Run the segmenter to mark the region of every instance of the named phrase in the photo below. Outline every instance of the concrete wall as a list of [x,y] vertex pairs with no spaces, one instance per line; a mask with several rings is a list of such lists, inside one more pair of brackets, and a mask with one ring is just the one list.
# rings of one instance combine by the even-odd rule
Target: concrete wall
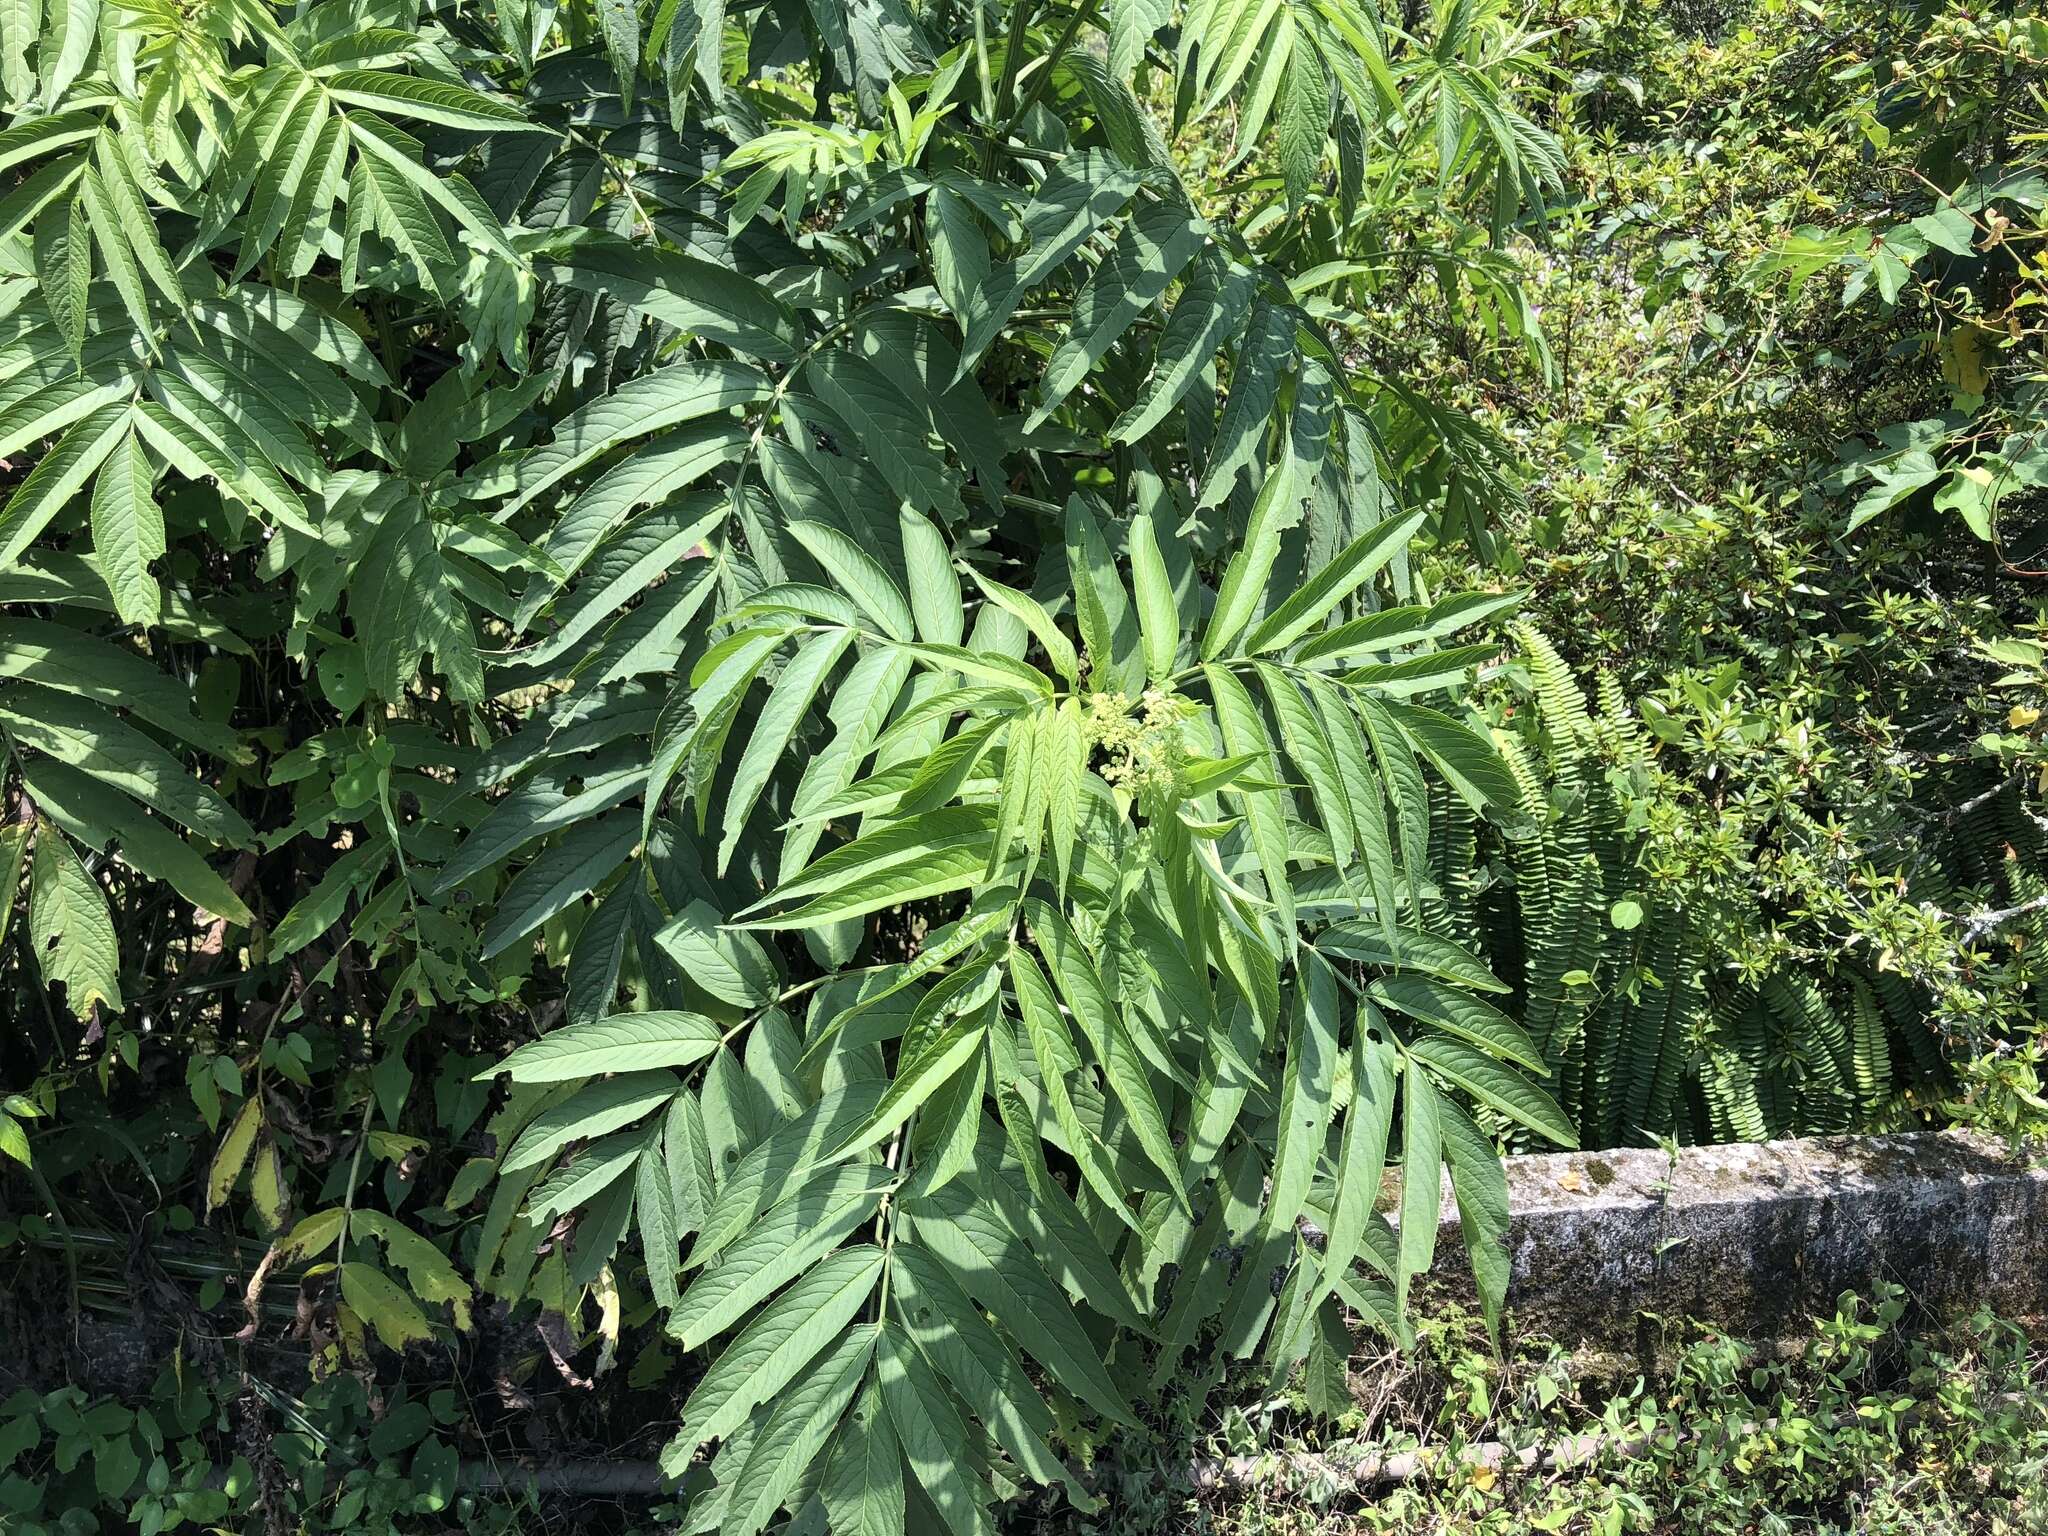
[[[1904,1285],[1937,1316],[1964,1313],[1982,1304],[2017,1318],[2048,1315],[2048,1173],[2009,1153],[1997,1140],[1962,1131],[1873,1138],[1830,1138],[1681,1149],[1675,1163],[1660,1149],[1517,1157],[1510,1160],[1512,1278],[1509,1302],[1517,1333],[1542,1332],[1576,1345],[1634,1348],[1640,1340],[1639,1313],[1704,1319],[1754,1338],[1803,1332],[1807,1317],[1832,1311],[1839,1293],[1885,1279]],[[1441,1271],[1463,1268],[1447,1180]]]

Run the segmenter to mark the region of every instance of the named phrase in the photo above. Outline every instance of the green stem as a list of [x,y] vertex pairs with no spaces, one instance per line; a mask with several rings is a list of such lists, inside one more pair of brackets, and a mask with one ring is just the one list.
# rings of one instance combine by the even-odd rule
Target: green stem
[[[368,1092],[356,1144],[351,1159],[347,1183],[344,1193],[343,1218],[334,1249],[334,1262],[338,1268],[341,1263],[352,1217],[354,1199],[364,1150],[376,1101],[376,1094],[373,1090]],[[259,1077],[258,1092],[261,1091]]]
[[983,120],[992,122],[994,117],[994,101],[988,77],[988,54],[985,9],[979,0],[974,0],[974,19],[977,74],[981,97],[981,108]]
[[[1033,8],[1033,0],[1018,0],[1011,14],[1002,77],[998,88],[995,113],[990,123],[998,119],[1008,121],[1014,99],[1016,82],[1025,39]],[[981,170],[984,179],[992,174],[998,142],[1008,134],[1005,130],[984,141]]]
[[1072,13],[1065,28],[1051,50],[1043,57],[1043,67],[1034,75],[1028,91],[1009,116],[999,137],[1007,139],[1039,99],[1064,54],[1096,10],[1100,0],[1081,0]]
[[[873,1239],[884,1248],[885,1261],[876,1306],[875,1318],[878,1323],[885,1320],[893,1261],[895,1230],[892,1194],[884,1194],[876,1219]],[[906,1122],[897,1130],[886,1155],[885,1165],[900,1176],[904,1170],[898,1166],[899,1157],[906,1165],[908,1161],[910,1136],[919,1115],[914,1109]]]
[[778,994],[775,1001],[778,1005],[836,979],[837,973],[819,976],[785,989]]

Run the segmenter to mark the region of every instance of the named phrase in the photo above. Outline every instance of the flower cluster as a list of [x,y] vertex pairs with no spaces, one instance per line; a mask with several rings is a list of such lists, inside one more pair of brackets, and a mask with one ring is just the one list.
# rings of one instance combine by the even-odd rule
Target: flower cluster
[[1083,724],[1091,749],[1098,749],[1103,760],[1099,770],[1106,783],[1130,793],[1170,790],[1189,755],[1181,727],[1194,711],[1188,699],[1156,687],[1144,690],[1134,711],[1131,700],[1123,692],[1099,692],[1089,695]]

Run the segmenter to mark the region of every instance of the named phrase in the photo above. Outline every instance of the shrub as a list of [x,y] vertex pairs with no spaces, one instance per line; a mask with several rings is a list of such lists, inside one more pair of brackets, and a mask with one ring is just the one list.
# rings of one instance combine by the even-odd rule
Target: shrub
[[1381,288],[1362,344],[1382,372],[1433,379],[1527,466],[1520,498],[1496,498],[1485,552],[1445,539],[1420,565],[1427,580],[1463,584],[1475,567],[1507,572],[1530,593],[1520,617],[1556,654],[1521,645],[1486,693],[1490,720],[1514,742],[1542,835],[1517,843],[1477,830],[1478,870],[1451,890],[1445,933],[1477,944],[1513,991],[1505,1006],[1550,1048],[1561,1096],[1588,1138],[1713,1140],[1973,1122],[2013,1135],[2038,1132],[2043,878],[2038,577],[2040,412],[2038,99],[2044,56],[2038,23],[1978,7],[1859,4],[1825,13],[1763,0],[1724,8],[1627,3],[1560,10],[1541,54],[1561,72],[1537,115],[1559,138],[1568,193],[1546,228],[1502,249],[1547,345],[1532,349],[1507,329],[1435,324],[1436,301]]
[[[1246,151],[1271,121],[1281,218],[1300,219],[1322,167],[1413,175],[1407,122],[1430,120],[1446,211],[1477,188],[1497,220],[1538,189],[1553,152],[1508,102],[1461,5],[1422,51],[1349,5],[1149,7],[762,5],[441,6],[326,0],[284,19],[256,0],[171,6],[64,0],[0,55],[13,121],[0,135],[0,457],[27,459],[0,516],[10,872],[20,866],[5,1147],[72,1218],[102,1159],[134,1156],[156,1194],[133,1222],[158,1234],[167,1190],[263,1252],[229,1271],[261,1336],[268,1288],[292,1278],[318,1376],[513,1319],[572,1387],[612,1368],[627,1318],[664,1321],[642,1367],[689,1390],[665,1466],[690,1491],[689,1528],[751,1533],[788,1510],[845,1529],[986,1528],[995,1494],[1033,1480],[1089,1497],[1067,1461],[1203,1337],[1276,1373],[1342,1361],[1351,1312],[1398,1336],[1410,1280],[1430,1264],[1446,1163],[1490,1308],[1504,1287],[1505,1182],[1469,1107],[1569,1143],[1534,1044],[1484,996],[1500,984],[1424,924],[1442,807],[1514,819],[1518,792],[1483,729],[1417,701],[1465,680],[1507,595],[1418,588],[1375,400],[1406,398],[1413,444],[1456,418],[1352,371],[1278,267],[1194,207],[1132,76],[1191,121],[1234,102]],[[1391,1147],[1404,1170],[1400,1238],[1375,1208]]]

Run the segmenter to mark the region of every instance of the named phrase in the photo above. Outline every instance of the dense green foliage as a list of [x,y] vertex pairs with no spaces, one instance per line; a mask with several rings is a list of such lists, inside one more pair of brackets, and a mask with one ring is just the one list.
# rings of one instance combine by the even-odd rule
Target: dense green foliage
[[[1927,1532],[2019,1536],[2042,1527],[2041,1471],[2048,1465],[2048,1411],[2038,1347],[2019,1325],[1981,1313],[1932,1334],[1911,1329],[1904,1292],[1879,1283],[1869,1298],[1847,1295],[1801,1339],[1750,1342],[1701,1325],[1669,1323],[1660,1331],[1658,1364],[1617,1377],[1549,1341],[1533,1340],[1504,1360],[1454,1318],[1432,1326],[1412,1358],[1391,1364],[1333,1439],[1304,1432],[1298,1405],[1280,1400],[1225,1414],[1201,1452],[1246,1457],[1255,1479],[1221,1494],[1156,1496],[1135,1507],[1119,1531],[1203,1529],[1225,1536],[1361,1536],[1368,1532],[1509,1536],[1532,1531],[1611,1536],[1634,1531],[1671,1536],[1920,1536]],[[1374,1457],[1418,1458],[1430,1471],[1359,1501],[1345,1486],[1349,1471]],[[1500,1452],[1546,1453],[1559,1464],[1523,1467]]]
[[[1568,192],[1541,234],[1509,242],[1541,346],[1472,318],[1433,324],[1411,288],[1360,299],[1359,341],[1373,370],[1432,378],[1512,446],[1522,494],[1500,501],[1483,553],[1528,589],[1515,651],[1487,699],[1546,831],[1540,845],[1481,835],[1453,935],[1477,939],[1560,1072],[1559,1091],[1588,1141],[1750,1138],[1972,1118],[2002,1131],[2037,1130],[2048,841],[2044,839],[2040,559],[2048,449],[2040,334],[2048,33],[2040,19],[1963,6],[1739,7],[1729,14],[1626,2],[1566,16],[1536,51],[1566,82],[1539,114],[1566,150]],[[1429,580],[1466,580],[1462,543],[1424,567]]]
[[1406,1293],[1430,1263],[1446,1166],[1491,1323],[1506,1283],[1501,1145],[1738,1138],[1967,1118],[2037,1129],[2041,942],[2048,939],[2037,312],[2044,28],[1955,8],[1755,6],[1733,21],[1622,1],[1542,27],[1468,0],[1381,16],[1359,3],[500,2],[0,0],[0,723],[6,812],[0,854],[0,1332],[43,1327],[50,1301],[131,1317],[152,1360],[119,1402],[75,1394],[60,1343],[0,1365],[0,1519],[125,1505],[137,1522],[380,1530],[451,1513],[479,1529],[524,1517],[455,1491],[462,1462],[534,1448],[662,1455],[686,1529],[983,1530],[1014,1499],[1075,1520],[1099,1445],[1201,1417],[1226,1370],[1341,1419],[1355,1340],[1410,1337]]
[[[579,1390],[613,1368],[627,1317],[658,1322],[635,1373],[687,1391],[662,1466],[688,1493],[687,1527],[746,1535],[790,1514],[842,1530],[987,1529],[996,1495],[1035,1482],[1092,1503],[1071,1462],[1198,1344],[1281,1375],[1340,1364],[1353,1317],[1400,1337],[1410,1282],[1431,1265],[1446,1164],[1490,1312],[1504,1294],[1505,1182],[1475,1111],[1568,1145],[1574,1136],[1483,965],[1422,926],[1439,807],[1517,820],[1517,790],[1484,729],[1420,701],[1456,688],[1491,645],[1467,642],[1514,597],[1482,589],[1424,601],[1364,385],[1264,254],[1195,210],[1132,77],[1191,122],[1233,101],[1249,148],[1268,114],[1285,204],[1301,205],[1322,165],[1508,217],[1556,177],[1554,147],[1504,99],[1464,7],[1403,60],[1363,9],[1200,6],[1159,39],[1166,13],[1119,5],[1104,20],[1110,59],[1075,45],[1093,10],[758,6],[737,31],[719,3],[556,12],[330,0],[285,19],[248,0],[177,10],[69,0],[9,40],[3,454],[27,458],[0,518],[10,869],[26,869],[14,930],[8,1132],[69,1266],[80,1226],[122,1240],[81,1197],[125,1153],[150,1182],[120,1214],[135,1244],[201,1221],[260,1244],[230,1264],[257,1345],[288,1282],[316,1381],[478,1329],[523,1343],[499,1390],[544,1372]],[[1376,1207],[1390,1155],[1403,1168],[1400,1237]],[[1389,126],[1427,114],[1437,126],[1425,162]]]
[[[2048,1399],[2038,1345],[2019,1324],[1981,1313],[1933,1333],[1913,1328],[1905,1295],[1880,1283],[1871,1299],[1849,1296],[1804,1339],[1753,1343],[1695,1324],[1667,1323],[1655,1369],[1617,1377],[1547,1339],[1526,1339],[1505,1356],[1491,1349],[1477,1320],[1453,1314],[1427,1322],[1408,1355],[1370,1358],[1371,1384],[1331,1420],[1298,1391],[1258,1397],[1197,1422],[1168,1421],[1157,1454],[1100,1467],[1104,1506],[1091,1517],[1063,1516],[1061,1528],[1098,1536],[1151,1536],[1194,1529],[1220,1536],[1361,1536],[1368,1532],[1503,1536],[1534,1530],[1596,1536],[1655,1532],[1702,1536],[1918,1536],[1930,1532],[2020,1536],[2041,1528],[2041,1473],[2048,1468]],[[457,1529],[479,1536],[566,1529],[673,1530],[673,1508],[657,1502],[624,1509],[608,1500],[565,1511],[561,1499],[460,1484],[466,1410],[456,1390],[386,1395],[380,1416],[353,1375],[317,1384],[295,1405],[319,1431],[264,1432],[265,1397],[166,1368],[143,1408],[89,1402],[75,1386],[18,1394],[0,1405],[0,1449],[38,1473],[42,1499],[30,1515],[86,1532],[165,1510],[223,1524],[262,1479],[285,1529]],[[1394,1456],[1421,1460],[1425,1475],[1359,1492],[1352,1475],[1359,1463]],[[1471,1459],[1501,1445],[1516,1453],[1567,1452],[1563,1467],[1490,1466]],[[201,1430],[217,1421],[237,1455],[218,1468]],[[1214,1475],[1226,1457],[1237,1473],[1226,1483]]]

